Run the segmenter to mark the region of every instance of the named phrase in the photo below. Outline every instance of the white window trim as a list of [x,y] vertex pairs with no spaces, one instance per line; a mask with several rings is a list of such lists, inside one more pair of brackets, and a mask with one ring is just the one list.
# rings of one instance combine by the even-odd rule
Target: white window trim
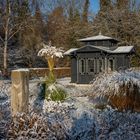
[[[101,58],[97,59],[97,73],[102,73],[104,71],[103,66],[104,62],[103,64],[103,60],[104,59]],[[99,65],[101,60],[102,64],[101,71],[100,70],[100,66]]]

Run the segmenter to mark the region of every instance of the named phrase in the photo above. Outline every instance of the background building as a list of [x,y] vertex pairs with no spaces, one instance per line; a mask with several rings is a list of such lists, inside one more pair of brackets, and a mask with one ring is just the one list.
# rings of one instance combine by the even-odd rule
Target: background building
[[99,35],[82,39],[78,40],[86,45],[80,48],[73,48],[64,53],[66,54],[64,55],[69,55],[71,58],[71,81],[72,83],[76,83],[83,84],[90,83],[97,74],[106,72],[115,71],[122,69],[126,69],[130,67],[130,62],[129,57],[134,51],[134,47],[132,46],[117,46],[117,45],[119,41],[116,39],[106,36],[104,36],[100,33]]

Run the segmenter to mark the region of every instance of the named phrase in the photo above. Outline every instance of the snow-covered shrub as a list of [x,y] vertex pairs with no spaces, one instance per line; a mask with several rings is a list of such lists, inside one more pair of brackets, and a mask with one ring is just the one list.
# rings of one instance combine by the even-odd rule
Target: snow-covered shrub
[[38,139],[45,140],[49,140],[54,139],[54,140],[58,139],[62,140],[67,139],[66,131],[65,130],[62,124],[57,121],[55,122],[50,122],[46,116],[42,114],[38,115],[34,113],[29,114],[29,115],[22,113],[20,114],[18,114],[12,118],[11,122],[9,122],[9,126],[7,134],[7,139],[15,139],[26,140],[32,139],[36,140]]
[[140,93],[138,85],[134,84],[133,81],[130,81],[130,83],[129,81],[126,85],[125,82],[121,85],[120,86],[118,90],[118,94],[113,96],[110,96],[109,100],[111,105],[114,107],[116,107],[120,110],[124,110],[122,109],[129,110],[140,111]]
[[109,74],[104,73],[106,74],[99,75],[93,83],[93,85],[91,91],[90,91],[92,95],[95,98],[107,98],[109,103],[110,104],[114,107],[119,109],[120,110],[129,110],[140,111],[140,72],[139,70],[127,70],[125,71],[113,72]]
[[0,100],[3,100],[8,98],[9,90],[9,83],[8,82],[0,81]]

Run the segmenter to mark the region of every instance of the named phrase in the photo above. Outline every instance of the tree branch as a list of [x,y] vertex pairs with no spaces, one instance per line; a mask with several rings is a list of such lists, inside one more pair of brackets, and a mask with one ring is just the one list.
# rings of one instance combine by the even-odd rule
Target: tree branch
[[12,33],[8,39],[9,40],[17,33],[21,30],[21,27],[19,27],[16,31]]
[[11,32],[16,28],[18,28],[22,27],[23,24],[19,23],[21,24],[16,24],[12,27],[10,27],[9,31],[9,35],[14,33]]

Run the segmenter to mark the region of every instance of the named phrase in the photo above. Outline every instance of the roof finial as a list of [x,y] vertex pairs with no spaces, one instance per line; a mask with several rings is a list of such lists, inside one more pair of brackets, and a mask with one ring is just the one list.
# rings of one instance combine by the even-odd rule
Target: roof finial
[[102,33],[100,29],[99,35],[102,35]]
[[51,39],[48,44],[51,48],[52,43],[51,41]]

